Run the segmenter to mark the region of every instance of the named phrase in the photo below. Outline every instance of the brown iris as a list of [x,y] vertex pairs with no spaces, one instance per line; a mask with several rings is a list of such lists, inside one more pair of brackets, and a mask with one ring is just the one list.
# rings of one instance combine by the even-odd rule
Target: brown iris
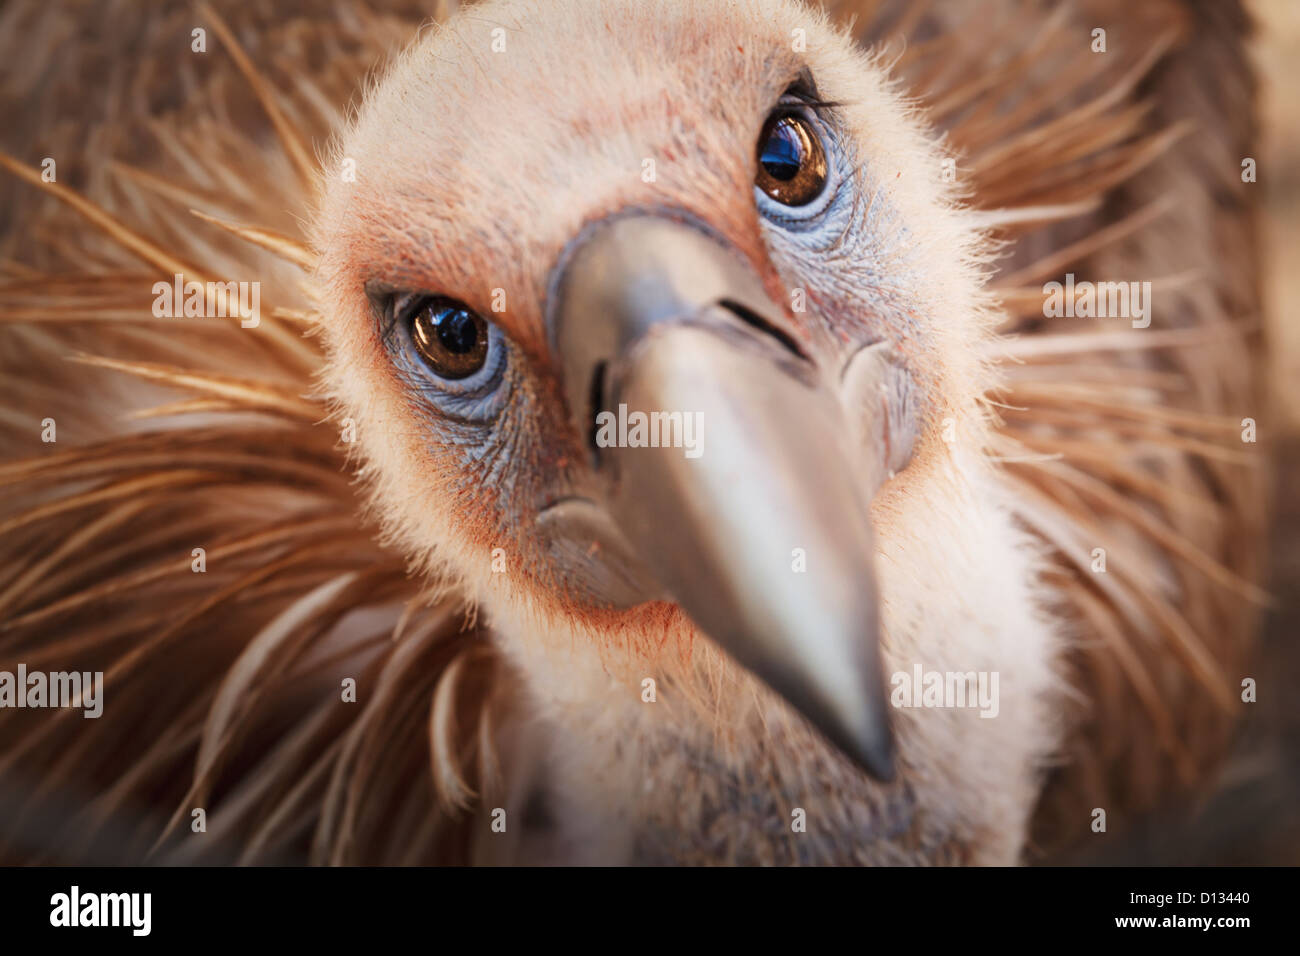
[[488,329],[486,321],[462,304],[447,299],[431,299],[419,305],[412,317],[412,336],[417,349],[424,360],[436,374],[448,379],[465,378],[482,368],[486,360],[488,349]]
[[825,153],[811,123],[798,115],[775,113],[766,122],[759,140],[756,185],[770,197],[783,205],[795,207],[809,204],[821,194],[827,179],[827,163]]

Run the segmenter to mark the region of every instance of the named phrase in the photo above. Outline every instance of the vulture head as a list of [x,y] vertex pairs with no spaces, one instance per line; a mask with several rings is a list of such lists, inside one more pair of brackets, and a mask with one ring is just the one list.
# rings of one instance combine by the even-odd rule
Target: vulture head
[[[331,155],[314,230],[329,388],[341,416],[352,420],[375,515],[433,586],[469,599],[516,675],[521,723],[506,749],[515,769],[503,807],[514,824],[485,854],[535,861],[1014,861],[1056,733],[1049,720],[1055,635],[1043,612],[1033,547],[1012,519],[1008,492],[988,454],[984,396],[994,382],[983,357],[993,320],[983,283],[988,244],[943,177],[943,151],[877,63],[820,14],[784,0],[724,4],[486,2],[421,37],[370,91]],[[994,674],[995,703],[985,708],[911,709],[905,684],[932,671]]]

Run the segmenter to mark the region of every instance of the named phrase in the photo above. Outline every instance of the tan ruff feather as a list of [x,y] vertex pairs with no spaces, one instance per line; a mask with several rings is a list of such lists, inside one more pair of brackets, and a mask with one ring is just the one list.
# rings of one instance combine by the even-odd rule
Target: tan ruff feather
[[200,3],[198,8],[211,25],[227,49],[240,72],[255,92],[299,178],[299,184],[304,192],[309,192],[314,187],[317,167],[311,158],[299,132],[285,116],[277,93],[270,89],[260,73],[247,56],[224,20],[206,3]]
[[309,272],[316,268],[316,257],[307,246],[272,231],[230,223],[193,209],[191,213],[204,221],[217,226],[263,249],[269,251]]

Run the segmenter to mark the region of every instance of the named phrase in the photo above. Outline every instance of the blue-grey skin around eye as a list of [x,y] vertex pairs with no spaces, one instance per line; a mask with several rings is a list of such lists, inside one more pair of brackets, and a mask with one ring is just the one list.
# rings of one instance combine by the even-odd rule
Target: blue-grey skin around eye
[[409,322],[398,319],[384,339],[395,367],[409,394],[418,397],[430,410],[434,418],[460,424],[488,426],[497,418],[506,404],[508,389],[503,386],[509,361],[508,340],[495,324],[485,320],[488,337],[487,355],[483,367],[470,375],[460,379],[448,379],[438,375],[421,357],[414,343]]
[[824,315],[812,304],[807,305],[847,343],[846,355],[883,333],[881,329],[912,329],[915,323],[901,276],[919,282],[923,277],[913,262],[920,252],[908,227],[877,180],[871,166],[853,151],[851,139],[838,134],[833,113],[825,116],[807,107],[793,111],[812,126],[827,158],[827,181],[820,195],[804,206],[792,207],[780,203],[755,186],[755,203],[764,220],[764,238],[778,272],[789,287],[817,288],[818,298],[828,310]]

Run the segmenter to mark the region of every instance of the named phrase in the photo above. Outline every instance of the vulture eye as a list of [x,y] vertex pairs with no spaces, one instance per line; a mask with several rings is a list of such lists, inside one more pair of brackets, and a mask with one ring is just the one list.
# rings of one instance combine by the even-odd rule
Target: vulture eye
[[462,304],[449,299],[435,298],[417,302],[410,315],[412,338],[421,357],[436,374],[447,379],[460,379],[472,375],[484,366],[488,353],[489,333],[486,321]]
[[759,139],[756,184],[765,194],[785,206],[797,207],[809,204],[821,194],[828,177],[826,153],[812,124],[801,116],[778,111],[768,118]]

